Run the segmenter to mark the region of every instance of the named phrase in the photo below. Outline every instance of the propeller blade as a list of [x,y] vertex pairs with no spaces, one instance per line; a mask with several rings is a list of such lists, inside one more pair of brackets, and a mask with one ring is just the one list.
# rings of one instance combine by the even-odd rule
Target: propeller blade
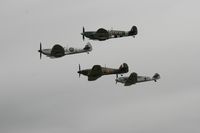
[[85,35],[84,37],[85,29],[83,26],[83,31],[82,36],[84,42],[85,39]]
[[79,63],[79,71],[81,71],[81,67]]
[[39,50],[40,54],[40,60],[42,57],[42,45],[40,41],[40,52]]
[[81,72],[81,67],[79,63],[79,79],[81,75],[80,70]]
[[118,74],[116,74],[116,79],[115,80],[117,85],[118,80],[117,82],[118,76]]
[[82,36],[83,42],[85,40],[85,36],[83,34]]

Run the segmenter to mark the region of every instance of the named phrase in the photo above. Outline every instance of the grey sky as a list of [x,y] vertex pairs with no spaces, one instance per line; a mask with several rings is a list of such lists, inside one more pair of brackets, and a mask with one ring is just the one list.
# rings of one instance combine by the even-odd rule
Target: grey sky
[[[68,132],[73,133],[131,133],[135,132],[142,133],[186,133],[190,132],[195,133],[200,133],[200,116],[200,77],[199,64],[200,51],[199,42],[200,16],[199,1],[195,0],[123,0],[125,1],[87,0],[82,1],[74,0],[58,0],[54,1],[40,0],[20,0],[16,1],[12,0],[0,0],[0,41],[1,43],[0,54],[1,67],[0,72],[0,133],[64,133]],[[44,56],[40,61],[38,51],[40,40],[44,47],[51,47],[56,43],[66,46],[70,46],[83,47],[88,41],[83,42],[80,34],[84,25],[87,30],[95,30],[101,27],[108,29],[130,30],[134,24],[138,27],[138,35],[134,38],[130,37],[117,39],[113,39],[101,42],[95,41],[90,41],[94,49],[89,55],[84,54],[68,56],[58,59],[50,59]],[[136,72],[140,75],[152,76],[156,71],[162,76],[158,83],[151,82],[125,87],[121,84],[115,84],[115,76],[105,76],[93,82],[88,82],[86,77],[82,76],[79,80],[77,72],[79,62],[83,69],[92,67],[95,64],[105,65],[109,67],[118,67],[124,62],[128,63],[130,72]]]

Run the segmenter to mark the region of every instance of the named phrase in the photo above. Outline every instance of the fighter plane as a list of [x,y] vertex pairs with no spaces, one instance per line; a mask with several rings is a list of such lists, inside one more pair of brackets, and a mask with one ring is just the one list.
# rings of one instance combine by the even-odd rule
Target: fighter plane
[[90,38],[88,39],[103,41],[108,39],[115,38],[124,37],[131,36],[135,37],[136,34],[137,36],[138,31],[136,26],[133,26],[130,31],[125,31],[111,30],[107,30],[103,28],[101,28],[96,31],[87,31],[86,33],[84,26],[83,28],[83,32],[81,34],[83,38],[84,41],[85,37]]
[[160,80],[160,76],[157,72],[153,77],[140,76],[136,75],[138,74],[134,72],[132,73],[131,73],[129,77],[119,77],[115,79],[116,83],[119,82],[124,84],[124,86],[129,86],[133,84],[144,82],[151,81],[155,81],[156,82],[159,78]]
[[108,68],[106,67],[102,67],[99,65],[95,65],[91,68],[93,69],[89,69],[81,70],[80,63],[79,65],[79,69],[78,74],[79,72],[79,78],[81,74],[87,76],[88,76],[88,81],[92,81],[96,80],[102,76],[105,75],[117,74],[115,75],[126,73],[129,71],[128,65],[125,63],[123,63],[119,68],[119,69]]
[[88,52],[92,51],[92,45],[88,42],[85,46],[85,47],[81,49],[82,48],[76,48],[72,47],[66,48],[68,47],[62,47],[61,45],[57,44],[56,44],[50,49],[42,49],[42,45],[40,42],[40,50],[37,51],[40,53],[40,60],[42,56],[42,54],[43,54],[51,58],[56,58],[63,57],[63,56],[72,54],[85,53],[83,52],[90,53]]

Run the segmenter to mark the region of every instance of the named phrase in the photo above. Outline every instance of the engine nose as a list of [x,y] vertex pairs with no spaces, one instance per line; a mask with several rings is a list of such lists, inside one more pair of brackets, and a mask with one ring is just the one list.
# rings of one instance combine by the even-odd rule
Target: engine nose
[[80,74],[81,74],[81,71],[76,72]]
[[86,75],[86,72],[83,70],[79,70],[77,73],[81,74]]

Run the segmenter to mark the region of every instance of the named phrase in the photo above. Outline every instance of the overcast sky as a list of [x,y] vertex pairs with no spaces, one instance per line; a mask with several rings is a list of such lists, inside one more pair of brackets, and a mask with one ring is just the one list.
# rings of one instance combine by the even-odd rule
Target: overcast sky
[[[199,37],[200,23],[200,2],[197,0],[125,0],[121,1],[111,0],[29,0],[0,0],[0,59],[1,63],[0,76],[0,133],[114,133],[131,133],[135,132],[140,133],[200,133],[200,77],[200,64],[199,60],[200,54],[200,41]],[[132,72],[136,72],[140,75],[153,76],[156,72],[161,75],[161,79],[156,83],[150,82],[133,85],[129,87],[125,87],[121,84],[115,84],[115,75],[111,76],[104,76],[93,82],[88,82],[85,76],[77,77],[78,64],[81,64],[82,69],[91,67],[96,64],[109,67],[117,68],[125,61],[129,66],[129,71],[128,75]],[[83,25],[86,30],[96,30],[102,27],[107,29],[130,30],[133,25],[138,26],[138,34],[135,38],[129,37],[104,41],[100,42],[86,39],[83,43],[81,34]],[[93,51],[89,54],[72,55],[57,59],[50,59],[44,56],[40,61],[38,50],[41,41],[43,48],[49,48],[56,44],[60,44],[66,46],[83,47],[89,40],[93,47]]]

